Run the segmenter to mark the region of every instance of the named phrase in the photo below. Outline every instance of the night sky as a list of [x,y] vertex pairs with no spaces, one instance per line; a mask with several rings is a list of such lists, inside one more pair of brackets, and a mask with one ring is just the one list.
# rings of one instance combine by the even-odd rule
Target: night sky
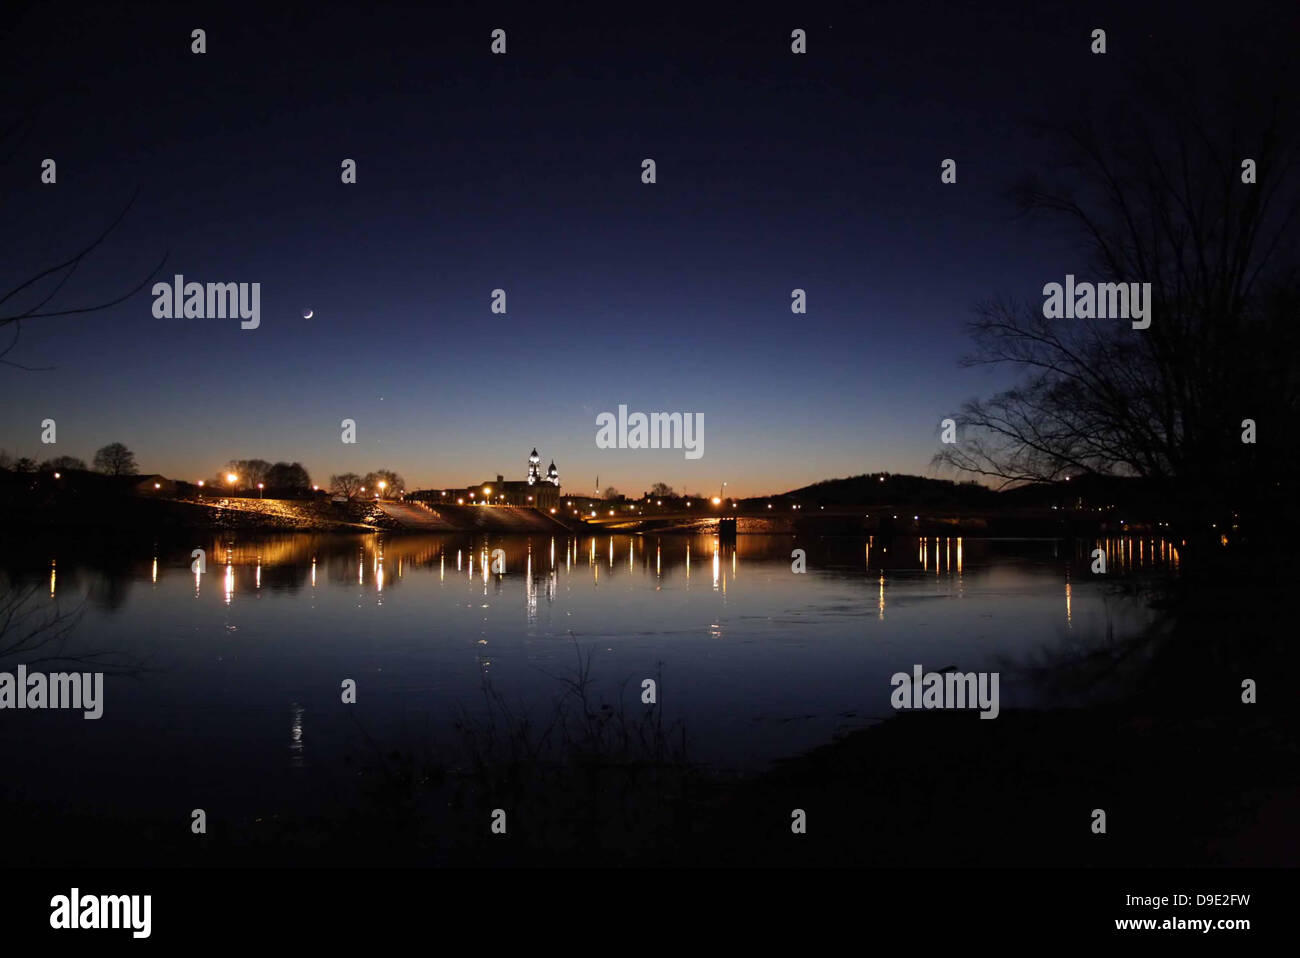
[[[942,416],[1003,383],[989,371],[960,369],[972,305],[996,293],[1039,299],[1043,283],[1087,267],[1067,237],[1019,219],[1005,192],[1021,174],[1045,167],[1050,153],[1025,127],[1119,88],[1140,61],[1200,42],[1212,53],[1244,7],[1204,16],[1181,4],[1141,14],[1099,4],[900,4],[795,5],[724,19],[677,7],[583,13],[367,4],[360,13],[314,5],[234,14],[229,6],[140,8],[36,6],[10,22],[4,44],[5,122],[31,117],[22,140],[4,144],[4,290],[95,237],[139,188],[136,206],[49,307],[84,305],[131,289],[171,250],[159,279],[262,283],[261,328],[244,331],[234,319],[154,319],[149,288],[105,312],[26,322],[11,361],[52,370],[0,369],[0,446],[14,455],[84,457],[115,439],[134,449],[142,470],[191,479],[210,477],[229,458],[299,459],[322,484],[331,472],[395,468],[414,489],[522,476],[530,449],[557,463],[566,491],[587,493],[597,481],[637,495],[654,481],[744,495],[790,489],[819,479],[879,470],[928,474]],[[704,456],[595,448],[597,413],[633,410],[704,413]],[[1107,28],[1109,53],[1089,53],[1092,28]],[[57,420],[58,446],[40,445],[40,421]],[[58,185],[40,184],[42,158],[58,160]],[[808,30],[808,55],[790,53],[790,31]],[[940,184],[940,161],[958,160],[958,184]],[[792,288],[807,290],[808,315],[790,314]],[[357,420],[358,444],[340,443],[341,419]],[[507,30],[508,54],[490,54],[490,32]],[[506,289],[508,314],[490,313],[490,291]],[[357,160],[357,185],[340,183],[342,159]],[[207,30],[207,54],[189,52],[194,27]],[[644,157],[656,160],[658,183],[641,184]]]

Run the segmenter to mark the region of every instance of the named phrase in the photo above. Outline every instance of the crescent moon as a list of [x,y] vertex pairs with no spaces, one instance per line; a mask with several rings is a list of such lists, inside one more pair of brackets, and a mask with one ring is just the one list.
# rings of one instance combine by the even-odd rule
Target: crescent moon
[[313,318],[314,310],[309,309],[303,313],[303,318],[308,319]]

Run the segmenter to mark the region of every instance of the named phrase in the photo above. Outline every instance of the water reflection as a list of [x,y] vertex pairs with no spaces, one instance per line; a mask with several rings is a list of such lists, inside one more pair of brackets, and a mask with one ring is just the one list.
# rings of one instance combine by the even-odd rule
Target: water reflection
[[[711,589],[724,595],[747,563],[788,564],[793,547],[807,550],[809,571],[832,576],[847,574],[853,565],[879,579],[877,608],[884,612],[886,579],[899,574],[926,573],[939,582],[950,581],[960,594],[966,570],[999,563],[1002,553],[1033,551],[1032,541],[926,537],[883,541],[873,536],[865,540],[801,538],[797,536],[740,536],[733,544],[711,536],[632,535],[500,536],[443,535],[386,537],[372,534],[354,538],[288,535],[245,540],[220,539],[206,544],[210,556],[225,553],[223,599],[229,605],[240,593],[265,589],[280,594],[319,588],[322,579],[338,584],[350,575],[357,586],[372,588],[377,595],[402,587],[412,571],[437,569],[439,582],[444,582],[448,560],[454,556],[457,570],[484,583],[553,573],[567,577],[585,563],[595,584],[604,576],[646,575],[668,584],[677,577],[689,583],[693,553],[703,550],[711,557]],[[1176,572],[1180,564],[1179,547],[1165,539],[1114,535],[1097,539],[1041,540],[1041,557],[1059,564],[1069,607],[1070,579],[1090,576],[1093,550],[1101,549],[1109,576],[1151,572]],[[180,570],[192,570],[186,548],[149,557],[145,575],[155,587]],[[132,579],[128,567],[101,570],[98,592],[111,609],[121,604]],[[60,556],[45,559],[44,573],[51,599],[62,588]],[[193,596],[201,598],[201,575],[193,573]],[[652,569],[646,538],[654,538]],[[557,548],[563,548],[564,562],[557,564]],[[621,549],[626,551],[626,563],[616,561]],[[856,563],[849,559],[847,549],[856,549]]]
[[304,755],[303,736],[303,720],[304,708],[295,702],[291,705],[290,754],[290,766],[296,768],[302,767]]
[[[1044,648],[1104,641],[1113,609],[1105,596],[1111,580],[1126,573],[1173,572],[1180,562],[1176,543],[1145,536],[1068,540],[741,535],[725,543],[714,535],[618,534],[536,535],[219,535],[175,546],[121,553],[67,543],[19,544],[0,554],[0,573],[52,604],[93,596],[82,630],[97,641],[155,656],[162,681],[142,684],[118,703],[123,712],[139,702],[140,728],[153,729],[168,708],[188,715],[197,701],[209,710],[195,719],[194,740],[225,742],[236,766],[250,754],[271,755],[283,770],[285,703],[292,705],[289,742],[294,767],[303,759],[303,710],[313,710],[313,767],[333,743],[354,732],[336,706],[339,677],[362,674],[376,721],[417,711],[436,728],[457,704],[475,700],[483,670],[509,688],[512,703],[548,702],[573,661],[573,641],[597,652],[598,675],[612,680],[652,673],[662,661],[688,679],[679,701],[693,709],[700,735],[741,739],[749,753],[770,757],[829,740],[842,712],[876,715],[888,709],[889,674],[917,663],[975,668],[996,652],[1036,655]],[[195,545],[223,567],[221,583],[204,589],[190,562]],[[1108,577],[1090,571],[1096,548],[1108,559]],[[804,575],[791,570],[794,549],[806,552]],[[247,726],[257,726],[259,738],[242,737]]]

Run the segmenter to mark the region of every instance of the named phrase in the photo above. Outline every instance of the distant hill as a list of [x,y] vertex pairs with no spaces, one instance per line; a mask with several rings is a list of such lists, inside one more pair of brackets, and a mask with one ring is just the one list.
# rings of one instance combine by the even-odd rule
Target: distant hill
[[1065,508],[1123,507],[1150,508],[1159,503],[1147,484],[1135,478],[1096,476],[1077,476],[1068,481],[1023,485],[998,492],[974,481],[959,482],[905,474],[873,473],[823,481],[791,491],[784,495],[811,500],[823,505],[888,505],[945,506],[961,508],[1035,507],[1058,506]]
[[785,493],[789,496],[813,500],[822,505],[858,505],[885,504],[946,505],[972,507],[997,504],[999,495],[976,481],[958,482],[905,474],[873,473],[837,479],[826,480]]

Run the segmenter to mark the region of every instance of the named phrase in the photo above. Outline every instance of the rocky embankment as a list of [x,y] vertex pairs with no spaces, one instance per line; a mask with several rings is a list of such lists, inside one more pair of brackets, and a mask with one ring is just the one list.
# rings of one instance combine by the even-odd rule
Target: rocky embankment
[[281,499],[233,497],[170,498],[139,495],[92,495],[64,494],[4,502],[0,517],[6,527],[93,533],[163,534],[190,530],[310,532],[439,532],[550,533],[567,526],[536,510],[513,507],[426,506],[420,503],[360,501],[339,503],[326,499]]

